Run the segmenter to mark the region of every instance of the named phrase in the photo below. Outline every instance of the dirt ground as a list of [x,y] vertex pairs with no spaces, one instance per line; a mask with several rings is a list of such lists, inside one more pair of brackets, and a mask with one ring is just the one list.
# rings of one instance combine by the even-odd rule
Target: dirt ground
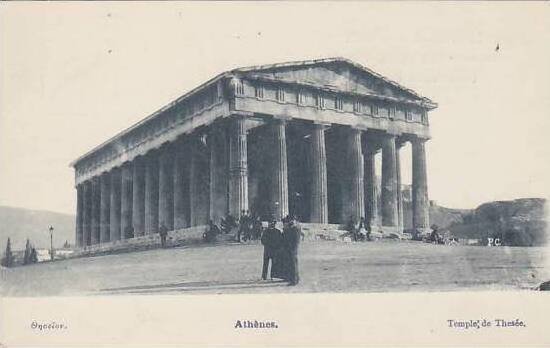
[[157,249],[131,253],[66,260],[13,268],[6,271],[0,284],[0,295],[7,296],[109,295],[121,294],[243,293],[336,292],[435,291],[528,289],[550,278],[545,256],[548,252],[547,248],[488,247],[431,245],[419,242],[380,242],[350,243],[321,241],[302,243],[299,254],[300,284],[292,288],[282,281],[261,281],[262,256],[263,250],[260,244],[203,245],[165,249]]

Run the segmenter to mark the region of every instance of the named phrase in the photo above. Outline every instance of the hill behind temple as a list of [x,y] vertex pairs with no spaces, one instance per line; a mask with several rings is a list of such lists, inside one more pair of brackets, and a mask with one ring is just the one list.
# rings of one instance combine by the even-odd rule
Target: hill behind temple
[[75,224],[75,216],[71,214],[66,214],[48,211],[0,206],[0,254],[3,256],[7,238],[11,237],[12,249],[17,250],[24,249],[27,237],[36,248],[50,248],[50,235],[48,230],[49,226],[54,226],[54,247],[59,248],[67,241],[74,246]]

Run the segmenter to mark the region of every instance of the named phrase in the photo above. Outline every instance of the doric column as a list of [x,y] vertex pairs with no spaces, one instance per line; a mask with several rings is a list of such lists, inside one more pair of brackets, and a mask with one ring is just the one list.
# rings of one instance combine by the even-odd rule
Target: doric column
[[272,191],[271,198],[271,205],[272,213],[277,220],[280,220],[288,214],[288,167],[287,158],[286,135],[286,121],[282,120],[275,120],[271,126],[273,143],[272,146],[273,156],[271,186]]
[[396,179],[397,185],[396,190],[397,198],[398,220],[398,232],[403,234],[404,228],[403,202],[402,195],[401,171],[400,156],[400,150],[403,145],[400,141],[399,142],[396,137]]
[[158,173],[159,175],[157,152],[147,154],[145,161],[145,234],[158,233],[158,199],[159,195],[158,188]]
[[110,202],[111,178],[109,173],[105,173],[100,176],[101,203],[100,201],[100,243],[104,243],[110,241]]
[[112,169],[110,174],[111,180],[110,210],[110,241],[120,240],[121,234],[121,169],[117,167]]
[[208,223],[209,203],[210,196],[209,189],[210,172],[209,165],[210,159],[205,147],[206,146],[205,139],[203,134],[197,134],[191,137],[191,144],[189,176],[189,206],[190,222],[191,226],[203,225]]
[[215,223],[219,223],[222,217],[224,217],[227,213],[228,206],[227,199],[228,188],[227,175],[226,144],[227,140],[224,131],[220,128],[216,127],[210,130],[208,138],[208,145],[210,153],[210,188],[209,211],[209,219],[213,220]]
[[90,180],[92,181],[92,185],[91,192],[92,190],[91,205],[91,244],[95,244],[99,243],[100,227],[100,201],[101,195],[99,177],[94,177]]
[[347,222],[350,216],[356,221],[363,217],[364,211],[364,167],[362,151],[361,134],[361,130],[353,128],[345,131],[346,137],[346,149],[348,165],[348,171],[345,175],[347,180],[346,183],[347,186],[345,192],[349,193],[345,199],[342,220],[343,221]]
[[197,179],[198,166],[198,162],[199,158],[197,141],[193,136],[190,141],[189,167],[188,173],[189,187],[189,218],[190,226],[194,226],[198,223],[196,223],[199,206],[199,197],[200,190],[199,183]]
[[133,160],[132,194],[132,222],[134,230],[134,236],[140,236],[144,235],[145,227],[145,169],[143,157],[138,157]]
[[159,202],[158,206],[159,224],[159,229],[162,224],[170,231],[174,229],[174,214],[173,202],[174,197],[173,190],[173,155],[171,147],[165,147],[161,149],[159,157]]
[[328,209],[327,186],[327,162],[325,144],[325,126],[321,124],[313,124],[310,138],[311,142],[311,164],[310,217],[310,222],[315,223],[320,223],[324,224],[328,223]]
[[174,229],[181,229],[187,227],[187,210],[188,204],[185,203],[189,201],[188,191],[186,194],[186,173],[185,169],[188,165],[185,160],[186,149],[185,144],[180,138],[174,145],[174,164],[173,168],[174,172],[173,176],[174,204]]
[[92,186],[90,181],[87,181],[82,184],[83,188],[83,225],[82,242],[81,246],[86,246],[91,244],[91,220],[92,197]]
[[398,222],[397,191],[397,179],[396,156],[395,136],[387,133],[382,140],[382,202],[382,226],[388,226],[397,227]]
[[243,117],[237,116],[233,121],[230,137],[229,173],[230,179],[229,194],[230,198],[230,214],[239,219],[242,210],[248,210],[248,177],[247,154],[247,136],[246,123]]
[[413,226],[419,233],[426,233],[429,229],[429,207],[427,177],[426,166],[425,143],[425,139],[416,138],[411,141],[412,145],[412,189],[413,211]]
[[83,240],[83,217],[84,195],[84,191],[83,184],[79,184],[76,188],[77,192],[77,203],[76,220],[75,243],[75,247],[81,247],[84,245]]
[[120,233],[121,235],[121,239],[126,239],[126,234],[130,226],[132,226],[133,214],[133,169],[131,163],[125,163],[121,169],[121,229]]
[[370,145],[368,141],[364,141],[364,176],[365,198],[365,217],[367,225],[372,227],[377,226],[380,224],[378,217],[377,190],[375,156],[378,150],[375,147]]

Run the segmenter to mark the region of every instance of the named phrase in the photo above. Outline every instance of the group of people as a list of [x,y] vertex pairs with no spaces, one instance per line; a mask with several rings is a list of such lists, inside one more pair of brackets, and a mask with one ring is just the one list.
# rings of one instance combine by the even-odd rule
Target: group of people
[[237,230],[236,237],[236,241],[241,242],[245,241],[258,240],[261,238],[263,227],[262,222],[259,216],[250,214],[249,211],[243,210],[237,222],[236,218],[229,214],[225,217],[221,219],[219,228],[211,219],[209,222],[209,229],[205,234],[205,240],[210,241],[218,234],[229,234],[235,229]]
[[253,240],[257,240],[261,238],[263,226],[260,217],[256,215],[252,215],[247,211],[243,210],[240,217],[239,222],[238,230],[236,238],[238,242],[245,241]]
[[364,241],[371,240],[370,235],[370,228],[368,227],[364,217],[361,217],[358,224],[351,215],[346,225],[346,229],[351,237],[352,241]]
[[215,241],[218,234],[229,234],[233,229],[237,229],[236,240],[240,242],[250,240],[255,240],[260,239],[264,247],[263,256],[262,279],[266,281],[268,274],[268,269],[270,268],[269,274],[271,279],[276,278],[288,281],[289,285],[295,285],[299,282],[298,259],[298,248],[302,235],[294,216],[288,216],[282,219],[283,227],[282,231],[277,228],[277,222],[273,217],[268,221],[268,227],[264,229],[260,217],[256,216],[251,216],[247,211],[243,211],[241,216],[238,221],[229,215],[221,219],[220,224],[221,228],[210,219],[209,226],[202,238],[207,242],[211,242]]
[[297,285],[299,281],[298,258],[298,248],[301,238],[301,234],[296,222],[296,218],[292,216],[287,216],[282,220],[283,224],[283,232],[276,227],[277,221],[274,219],[270,219],[268,227],[262,234],[261,241],[264,247],[262,275],[263,280],[267,279],[269,265],[271,262],[270,279],[277,278],[286,280],[291,285]]

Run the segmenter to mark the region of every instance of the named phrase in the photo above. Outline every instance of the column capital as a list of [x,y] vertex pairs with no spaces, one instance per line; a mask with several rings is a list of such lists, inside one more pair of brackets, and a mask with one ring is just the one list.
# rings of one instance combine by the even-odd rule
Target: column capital
[[329,122],[317,121],[318,120],[314,121],[313,120],[312,124],[317,127],[320,127],[329,128],[333,125]]
[[377,154],[381,151],[381,148],[376,148],[367,145],[363,147],[363,151],[364,155],[368,155],[373,156]]
[[231,118],[239,118],[244,119],[255,116],[253,112],[241,111],[236,111],[238,112],[233,112],[229,115],[226,117]]
[[327,130],[328,129],[333,126],[329,123],[322,122],[316,121],[315,121],[311,123],[312,129],[320,129],[323,131]]
[[402,148],[406,144],[408,140],[407,140],[399,137],[397,138],[396,139],[396,149],[398,150]]
[[424,143],[430,139],[429,137],[425,137],[417,135],[414,135],[409,138],[409,139],[411,143]]
[[291,120],[292,120],[292,118],[291,116],[283,115],[272,115],[272,120],[276,122],[287,122]]
[[369,128],[367,126],[359,124],[355,125],[349,127],[352,127],[354,129],[362,131],[368,131]]

